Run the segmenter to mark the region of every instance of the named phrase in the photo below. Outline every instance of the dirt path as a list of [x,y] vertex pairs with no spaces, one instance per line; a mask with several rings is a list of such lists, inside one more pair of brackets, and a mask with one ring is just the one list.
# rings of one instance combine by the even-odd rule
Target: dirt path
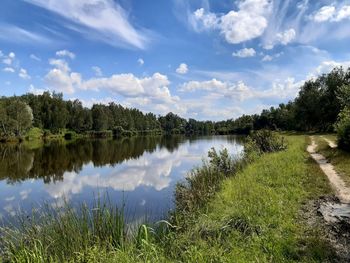
[[350,204],[350,188],[346,187],[346,185],[344,182],[335,170],[332,164],[330,164],[324,156],[316,152],[317,145],[313,137],[311,135],[311,145],[307,146],[307,150],[315,161],[317,162],[322,170],[326,175],[335,191],[337,196],[342,203]]
[[334,142],[330,140],[323,136],[320,136],[328,143],[329,147],[333,148],[337,148],[337,144]]

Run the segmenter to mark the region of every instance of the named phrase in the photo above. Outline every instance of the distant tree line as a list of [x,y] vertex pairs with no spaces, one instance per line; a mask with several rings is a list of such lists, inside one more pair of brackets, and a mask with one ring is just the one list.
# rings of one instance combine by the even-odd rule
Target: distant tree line
[[18,97],[0,98],[0,138],[17,137],[22,137],[32,127],[40,128],[46,134],[56,134],[62,131],[72,131],[78,133],[88,133],[95,136],[106,137],[112,135],[130,136],[141,133],[145,134],[152,133],[185,134],[214,133],[214,123],[210,121],[203,122],[192,119],[186,120],[173,113],[169,113],[165,116],[157,116],[152,113],[144,113],[137,109],[131,108],[127,108],[113,102],[107,105],[101,104],[95,104],[90,108],[84,107],[81,101],[77,100],[71,101],[72,100],[64,101],[62,93],[55,93],[45,92],[41,95],[28,94]]
[[[199,121],[192,119],[187,120],[171,112],[164,116],[157,116],[151,113],[144,113],[137,109],[124,107],[113,102],[107,105],[99,104],[94,104],[91,109],[84,107],[80,100],[68,101],[63,100],[62,94],[45,92],[41,95],[26,94],[20,97],[0,98],[0,137],[17,136],[22,136],[32,125],[45,131],[56,133],[64,129],[80,133],[91,131],[95,134],[106,135],[124,135],[128,136],[138,133],[197,134],[247,134],[252,130],[264,129],[327,132],[336,130],[344,134],[350,133],[348,123],[350,108],[350,69],[345,70],[340,67],[334,69],[329,73],[307,81],[303,84],[296,99],[287,103],[264,110],[260,114],[250,115],[244,115],[238,118],[219,122],[205,121]],[[343,144],[350,144],[350,138],[345,138]]]
[[350,99],[350,92],[348,93],[350,81],[350,69],[344,70],[342,67],[334,69],[329,73],[307,81],[302,86],[296,99],[285,104],[281,104],[277,107],[273,107],[263,110],[261,114],[249,115],[244,115],[238,118],[216,123],[219,132],[226,133],[247,133],[251,130],[265,129],[280,130],[310,131],[319,132],[330,132],[334,131],[339,115],[349,103]]

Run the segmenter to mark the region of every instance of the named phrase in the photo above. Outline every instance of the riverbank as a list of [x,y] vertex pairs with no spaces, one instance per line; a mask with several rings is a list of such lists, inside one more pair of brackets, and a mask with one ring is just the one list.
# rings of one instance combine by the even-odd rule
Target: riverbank
[[[179,216],[170,222],[163,222],[151,227],[143,225],[134,234],[126,236],[121,214],[116,212],[112,213],[97,207],[96,213],[87,213],[85,220],[77,220],[76,214],[59,214],[46,224],[38,226],[31,224],[23,231],[11,232],[10,236],[18,239],[4,239],[9,261],[23,262],[29,260],[36,262],[43,260],[81,262],[145,262],[149,261],[160,262],[287,262],[319,262],[332,261],[336,255],[332,245],[324,238],[322,227],[308,225],[309,217],[305,218],[305,208],[310,201],[319,199],[319,197],[332,194],[328,181],[316,164],[305,151],[308,140],[306,136],[287,136],[288,147],[286,150],[267,154],[252,159],[247,166],[237,169],[228,168],[229,173],[216,178],[219,183],[214,186],[207,180],[198,180],[194,182],[203,190],[212,190],[209,198],[184,217]],[[211,160],[217,160],[216,165],[227,167],[228,162],[222,162],[222,156]],[[205,174],[210,170],[204,168],[197,171]],[[195,191],[199,195],[209,191]],[[114,227],[118,221],[118,228]],[[100,227],[90,228],[95,225]]]
[[63,129],[56,133],[52,133],[47,130],[43,130],[39,128],[33,127],[23,136],[17,137],[0,138],[0,142],[5,143],[19,143],[24,142],[29,143],[33,142],[37,144],[38,143],[44,141],[54,140],[58,140],[62,139],[67,141],[72,140],[86,138],[92,139],[96,139],[117,138],[128,138],[138,136],[159,136],[165,134],[160,130],[150,130],[144,131],[128,130],[118,127],[112,130],[94,131],[93,130],[80,133],[66,129]]

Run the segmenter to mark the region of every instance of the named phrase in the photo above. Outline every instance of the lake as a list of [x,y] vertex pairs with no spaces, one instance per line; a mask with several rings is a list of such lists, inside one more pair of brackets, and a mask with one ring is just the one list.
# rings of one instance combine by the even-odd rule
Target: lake
[[170,137],[143,137],[127,138],[116,140],[79,140],[71,142],[52,141],[39,148],[31,149],[23,145],[12,145],[4,144],[0,145],[0,217],[6,219],[10,215],[15,215],[19,210],[27,212],[34,208],[39,208],[44,204],[51,204],[55,206],[61,206],[66,202],[76,205],[84,202],[88,205],[92,205],[98,195],[104,195],[108,193],[108,199],[120,206],[124,203],[128,221],[139,220],[148,216],[148,220],[155,220],[164,217],[174,204],[173,195],[176,183],[184,179],[187,173],[193,168],[200,165],[211,147],[218,149],[227,148],[232,155],[239,154],[243,149],[242,137],[232,136],[208,136],[194,137],[172,136]]

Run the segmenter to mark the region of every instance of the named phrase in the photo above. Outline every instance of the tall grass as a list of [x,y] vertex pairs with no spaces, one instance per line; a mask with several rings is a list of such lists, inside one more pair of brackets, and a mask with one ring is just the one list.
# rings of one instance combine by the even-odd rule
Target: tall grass
[[221,187],[222,183],[226,178],[235,176],[240,171],[248,164],[252,162],[263,154],[285,150],[287,146],[284,138],[273,132],[268,130],[260,130],[247,137],[244,147],[244,152],[242,155],[234,156],[230,156],[226,148],[218,152],[213,147],[208,153],[209,161],[205,161],[201,167],[193,169],[186,178],[186,181],[178,183],[175,192],[175,198],[176,206],[175,213],[173,213],[173,220],[178,223],[179,220],[185,223],[184,217],[189,217],[195,215],[195,212],[199,212],[202,207],[210,200]]

